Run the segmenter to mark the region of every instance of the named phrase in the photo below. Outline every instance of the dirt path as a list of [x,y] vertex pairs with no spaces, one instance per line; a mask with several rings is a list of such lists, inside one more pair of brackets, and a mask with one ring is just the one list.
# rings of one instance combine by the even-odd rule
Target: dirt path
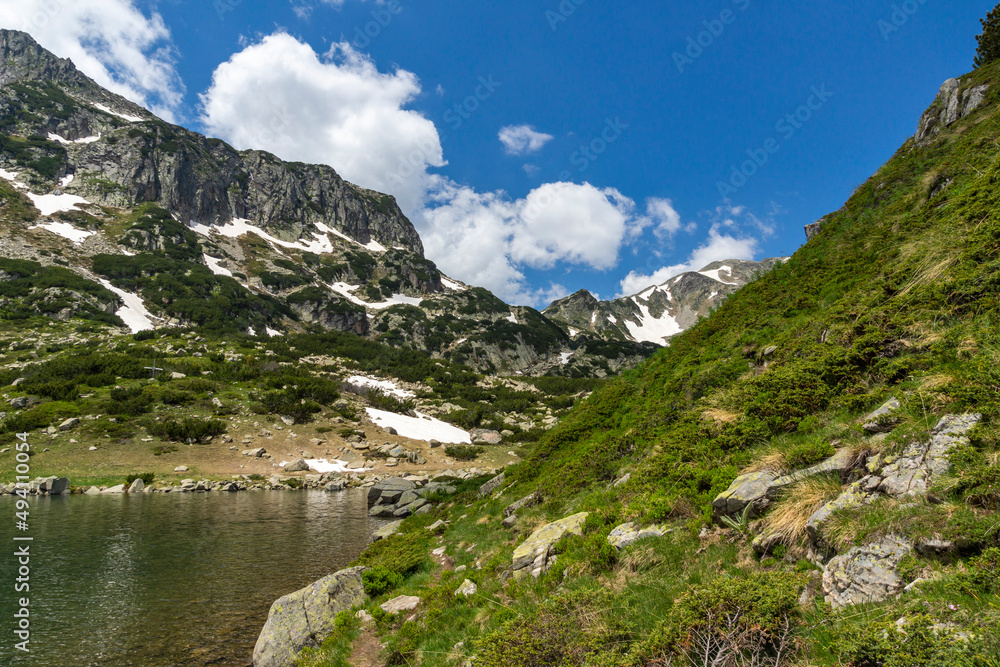
[[383,663],[381,659],[382,645],[374,631],[372,625],[367,625],[362,631],[361,635],[355,641],[348,662],[354,667],[382,667]]

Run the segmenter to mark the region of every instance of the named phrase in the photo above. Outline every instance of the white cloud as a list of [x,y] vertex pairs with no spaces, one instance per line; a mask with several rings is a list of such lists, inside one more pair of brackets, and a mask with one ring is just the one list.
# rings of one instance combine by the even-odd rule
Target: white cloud
[[322,58],[307,44],[285,33],[275,33],[245,47],[215,70],[210,88],[201,95],[202,121],[208,133],[224,138],[239,149],[257,148],[270,151],[284,159],[332,165],[343,178],[363,186],[396,195],[405,213],[412,215],[422,207],[429,182],[427,168],[444,165],[441,143],[434,124],[418,112],[404,108],[421,90],[417,76],[404,70],[381,74],[371,59],[344,43],[335,44]]
[[42,46],[60,57],[70,58],[79,69],[102,86],[148,108],[168,120],[175,120],[184,95],[184,87],[175,69],[175,53],[169,31],[160,15],[154,11],[147,16],[128,0],[0,0],[0,15],[4,28],[26,31]]
[[633,202],[614,189],[599,189],[589,184],[552,183],[540,186],[523,199],[512,200],[499,192],[481,193],[439,177],[429,206],[418,219],[418,225],[428,254],[444,272],[469,283],[484,286],[510,302],[531,305],[545,305],[568,292],[562,285],[551,285],[547,288],[533,289],[528,286],[522,267],[549,269],[560,263],[607,270],[617,264],[619,250],[635,222]]
[[647,199],[647,215],[651,220],[654,225],[654,234],[660,241],[673,237],[681,228],[681,216],[673,207],[671,199],[653,198]]
[[511,155],[524,155],[538,151],[554,138],[552,135],[538,132],[526,124],[518,126],[508,126],[501,129],[499,133],[499,138],[507,153]]
[[682,273],[699,270],[716,261],[731,259],[753,260],[760,244],[757,239],[748,237],[739,238],[721,233],[718,226],[713,226],[706,241],[693,251],[686,262],[658,269],[649,274],[643,274],[637,271],[632,271],[620,282],[621,290],[618,296],[628,296],[636,294],[653,285],[660,285]]

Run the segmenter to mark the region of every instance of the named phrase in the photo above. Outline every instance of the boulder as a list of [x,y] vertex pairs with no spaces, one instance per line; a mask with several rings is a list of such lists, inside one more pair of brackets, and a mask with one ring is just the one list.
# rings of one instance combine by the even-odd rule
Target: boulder
[[72,429],[80,423],[80,419],[73,417],[75,418],[69,418],[59,424],[58,429],[61,431],[66,431]]
[[265,448],[255,448],[253,449],[249,449],[241,451],[243,455],[254,458],[258,458],[262,457],[267,453]]
[[189,467],[184,465],[180,465],[180,466],[175,467],[174,472],[187,472],[189,471]]
[[137,494],[142,493],[145,486],[145,484],[141,478],[136,478],[129,486],[126,493],[133,494]]
[[374,541],[378,541],[389,537],[396,533],[402,524],[402,520],[397,520],[389,523],[377,530],[373,535]]
[[504,483],[505,473],[501,473],[481,486],[479,490],[479,496],[486,496],[490,495],[500,487]]
[[470,432],[470,437],[472,444],[483,445],[500,445],[504,441],[499,431],[483,429],[475,429]]
[[125,494],[125,484],[121,484],[102,490],[101,493],[104,494]]
[[61,495],[69,488],[69,482],[68,478],[51,476],[40,481],[38,489],[39,493],[53,495]]
[[393,504],[397,502],[404,492],[412,490],[416,488],[416,483],[412,481],[400,478],[391,478],[381,481],[369,488],[368,497],[368,505],[371,506],[377,504]]
[[310,470],[309,466],[305,459],[299,458],[289,463],[284,466],[284,472],[299,472],[306,471]]
[[474,595],[478,592],[478,588],[476,584],[469,579],[465,579],[463,583],[454,593],[455,597],[459,596],[470,597]]
[[612,530],[607,539],[609,544],[616,549],[620,550],[630,545],[639,540],[651,537],[661,537],[666,534],[666,530],[659,526],[651,526],[646,528],[638,529],[630,522],[618,526]]
[[9,401],[12,408],[17,409],[22,409],[28,406],[28,397],[17,397]]
[[874,434],[889,432],[893,430],[899,422],[899,418],[893,415],[901,409],[901,404],[897,398],[893,397],[876,410],[862,419],[862,427],[866,432]]
[[924,495],[934,478],[948,473],[951,469],[949,457],[952,450],[962,444],[969,443],[966,435],[983,417],[978,414],[944,416],[933,430],[929,441],[922,443],[913,443],[906,448],[900,458],[883,468],[880,473],[882,481],[877,489],[883,493],[896,497]]
[[748,505],[752,505],[750,517],[758,516],[789,487],[811,477],[827,474],[837,473],[843,478],[855,467],[856,459],[851,449],[841,449],[828,459],[814,466],[779,477],[769,472],[756,472],[740,476],[731,485],[729,489],[718,496],[713,502],[713,511],[717,519],[723,516],[739,516]]
[[877,542],[854,548],[845,554],[833,558],[826,566],[823,576],[823,589],[827,601],[835,610],[854,604],[880,602],[901,592],[905,585],[896,572],[898,565],[912,550],[911,545],[900,536],[890,535]]
[[380,607],[386,614],[394,615],[406,611],[410,611],[416,608],[421,603],[421,598],[414,596],[399,596],[380,605]]
[[272,604],[267,620],[258,638],[253,653],[253,667],[285,667],[297,664],[297,654],[305,647],[318,647],[334,631],[334,620],[337,614],[362,603],[366,600],[361,575],[364,568],[356,567],[339,571],[315,582],[309,586],[280,598]]
[[538,529],[524,542],[516,548],[513,554],[511,571],[515,577],[533,576],[537,578],[550,564],[550,559],[554,545],[568,533],[582,535],[583,524],[590,513],[582,512],[545,525]]
[[948,79],[942,85],[934,104],[921,118],[915,140],[918,145],[925,145],[944,128],[969,115],[982,105],[989,87],[985,84],[962,90],[960,81],[956,79]]
[[520,509],[533,506],[538,504],[541,502],[541,498],[538,493],[534,492],[507,506],[503,511],[503,516],[508,517],[514,514]]
[[863,489],[863,480],[854,483],[840,494],[837,498],[827,503],[811,515],[806,524],[806,531],[813,543],[819,543],[821,539],[821,532],[823,524],[838,510],[870,502],[871,498]]

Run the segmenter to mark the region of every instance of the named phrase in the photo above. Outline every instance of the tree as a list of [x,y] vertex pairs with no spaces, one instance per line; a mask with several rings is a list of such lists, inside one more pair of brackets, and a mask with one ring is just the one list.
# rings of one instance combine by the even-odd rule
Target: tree
[[1000,59],[1000,3],[989,12],[986,18],[980,20],[983,28],[983,33],[976,37],[978,44],[974,67],[980,67],[994,60]]

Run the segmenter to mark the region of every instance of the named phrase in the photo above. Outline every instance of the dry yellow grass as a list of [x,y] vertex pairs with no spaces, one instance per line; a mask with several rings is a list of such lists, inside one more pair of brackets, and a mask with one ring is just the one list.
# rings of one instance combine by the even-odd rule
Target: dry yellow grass
[[772,451],[755,460],[753,463],[742,470],[740,474],[748,474],[756,472],[769,472],[775,474],[783,474],[790,471],[786,458],[785,453],[780,451]]
[[702,419],[705,421],[712,421],[718,424],[723,424],[734,423],[738,421],[739,415],[721,408],[713,407],[707,409],[702,412]]
[[810,516],[831,500],[835,499],[842,492],[842,486],[838,477],[825,475],[806,479],[791,487],[775,508],[765,516],[762,523],[763,533],[777,535],[786,546],[794,544],[806,537],[806,525]]

